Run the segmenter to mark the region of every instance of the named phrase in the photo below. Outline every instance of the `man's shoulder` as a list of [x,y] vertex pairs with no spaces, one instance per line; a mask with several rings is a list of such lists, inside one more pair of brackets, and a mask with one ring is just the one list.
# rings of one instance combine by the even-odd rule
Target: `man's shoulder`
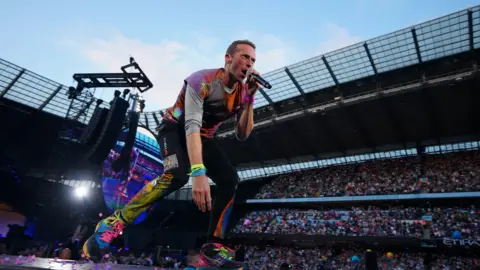
[[203,84],[207,83],[208,84],[212,82],[217,78],[217,74],[222,70],[221,68],[218,68],[214,69],[205,69],[199,70],[193,73],[188,77],[185,80],[185,82],[192,86],[194,89],[198,89],[202,87],[202,83]]
[[213,68],[209,69],[205,69],[199,70],[195,72],[192,73],[189,77],[195,76],[212,77],[216,77],[217,74],[223,70],[223,68]]

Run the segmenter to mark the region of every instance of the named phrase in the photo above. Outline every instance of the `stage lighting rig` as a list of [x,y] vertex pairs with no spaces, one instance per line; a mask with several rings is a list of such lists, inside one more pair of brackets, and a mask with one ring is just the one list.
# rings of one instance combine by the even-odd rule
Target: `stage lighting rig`
[[[140,101],[140,95],[154,86],[134,58],[130,56],[128,64],[120,67],[121,72],[115,73],[75,73],[72,78],[76,81],[76,86],[69,87],[66,93],[70,102],[63,124],[58,133],[57,141],[48,158],[48,165],[44,177],[45,178],[61,175],[66,173],[71,180],[78,171],[98,172],[97,167],[101,165],[99,161],[109,150],[115,141],[118,134],[126,125],[130,127],[138,125],[138,119],[144,107],[144,101]],[[109,88],[113,90],[114,97],[109,106],[101,106],[105,102],[95,97],[96,88]]]
[[[78,85],[84,88],[124,88],[129,87],[138,89],[142,93],[146,92],[153,87],[152,83],[134,59],[130,56],[129,64],[121,67],[122,73],[78,73],[73,75],[74,80],[78,83]],[[136,72],[128,72],[129,68],[133,68]]]

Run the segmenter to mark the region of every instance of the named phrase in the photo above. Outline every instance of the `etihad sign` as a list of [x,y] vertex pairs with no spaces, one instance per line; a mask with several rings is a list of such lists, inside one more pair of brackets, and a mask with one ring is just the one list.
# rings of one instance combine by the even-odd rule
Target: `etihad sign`
[[480,240],[464,239],[454,239],[444,238],[443,240],[443,244],[449,246],[461,246],[468,247],[473,246],[480,247]]

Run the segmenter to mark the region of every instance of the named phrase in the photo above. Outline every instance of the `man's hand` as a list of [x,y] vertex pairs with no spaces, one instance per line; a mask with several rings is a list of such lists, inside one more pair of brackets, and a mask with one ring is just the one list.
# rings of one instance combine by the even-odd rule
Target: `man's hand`
[[[251,75],[248,78],[246,83],[247,87],[247,94],[248,96],[253,97],[257,91],[260,86]],[[251,73],[252,74],[254,74],[260,76],[260,75],[254,68]]]
[[207,211],[211,211],[212,206],[210,190],[210,186],[208,182],[208,179],[206,175],[201,175],[203,176],[199,176],[193,177],[192,192],[192,196],[195,203],[199,209],[203,212]]

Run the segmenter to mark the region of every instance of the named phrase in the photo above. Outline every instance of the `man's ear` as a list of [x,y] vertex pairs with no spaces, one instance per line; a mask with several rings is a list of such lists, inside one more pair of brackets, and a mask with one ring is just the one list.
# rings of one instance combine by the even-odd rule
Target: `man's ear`
[[233,60],[233,58],[230,54],[226,54],[225,57],[225,65],[231,64]]

